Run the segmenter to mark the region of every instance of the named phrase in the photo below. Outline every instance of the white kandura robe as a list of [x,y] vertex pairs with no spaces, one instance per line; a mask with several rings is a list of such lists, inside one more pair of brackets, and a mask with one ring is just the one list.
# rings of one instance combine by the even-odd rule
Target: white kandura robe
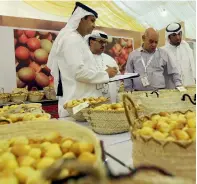
[[162,48],[165,49],[173,61],[174,61],[181,76],[183,85],[186,86],[195,85],[196,73],[196,69],[195,65],[194,56],[193,52],[189,45],[186,41],[182,41],[180,45],[176,47],[177,46],[174,46],[169,43],[168,43]]
[[[96,65],[96,61],[87,44],[82,36],[76,31],[72,31],[69,36],[63,36],[61,42],[63,43],[59,49],[55,56],[58,67],[60,71],[62,83],[63,91],[63,97],[59,97],[59,102],[58,106],[59,116],[62,117],[66,116],[67,114],[63,107],[64,104],[69,101],[74,99],[78,99],[88,97],[95,97],[102,96],[102,91],[97,89],[96,84],[106,83],[110,80],[108,74],[106,71],[97,69]],[[54,76],[55,87],[57,90],[58,83],[58,79]]]

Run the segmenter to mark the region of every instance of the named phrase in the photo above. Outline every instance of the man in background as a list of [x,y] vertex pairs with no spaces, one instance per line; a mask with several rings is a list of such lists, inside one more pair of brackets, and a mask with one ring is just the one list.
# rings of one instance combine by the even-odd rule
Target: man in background
[[[181,25],[178,23],[170,23],[166,28],[166,44],[163,48],[169,55],[173,61],[176,65],[182,80],[184,86],[190,86],[195,84],[196,77],[195,64],[194,58],[194,54],[188,43],[182,39],[183,31]],[[172,88],[173,86],[170,80],[169,83],[169,84]]]
[[[118,71],[118,74],[120,74],[119,68],[115,60],[110,56],[104,53],[105,49],[106,44],[107,46],[108,40],[108,35],[104,32],[98,30],[94,30],[93,32],[85,37],[85,39],[87,42],[90,48],[90,49],[93,54],[96,61],[96,67],[101,70],[105,70],[108,68],[113,68]],[[100,88],[101,87],[102,88],[103,96],[110,97],[109,90],[109,86],[113,84],[111,83],[107,84],[101,84]],[[120,82],[116,82],[116,88],[118,92],[120,86]]]
[[136,90],[141,91],[146,91],[151,90],[162,89],[166,88],[166,86],[165,75],[170,76],[168,77],[172,79],[174,85],[177,87],[182,85],[181,79],[176,67],[169,57],[165,50],[158,48],[157,47],[159,36],[158,32],[156,31],[152,28],[148,28],[142,37],[144,43],[143,43],[142,47],[130,53],[126,66],[126,72],[131,73],[139,73],[140,77],[139,78],[135,78],[131,80],[129,79],[124,80],[125,90],[128,91]]
[[61,30],[56,39],[51,50],[48,61],[48,66],[51,70],[51,73],[54,78],[54,83],[57,96],[59,96],[58,107],[59,116],[64,117],[68,115],[67,111],[64,110],[63,105],[69,101],[75,99],[79,99],[89,97],[95,97],[102,96],[102,91],[97,88],[97,84],[101,84],[109,82],[109,77],[114,77],[117,73],[117,71],[111,68],[107,68],[106,70],[99,70],[95,67],[96,63],[95,59],[84,39],[84,36],[91,33],[95,27],[95,22],[98,15],[94,10],[81,3],[77,2],[73,12],[65,27]]

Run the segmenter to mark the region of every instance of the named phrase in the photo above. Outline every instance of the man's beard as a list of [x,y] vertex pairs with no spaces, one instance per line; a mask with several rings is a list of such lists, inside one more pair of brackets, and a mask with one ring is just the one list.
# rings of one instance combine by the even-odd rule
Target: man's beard
[[174,43],[170,42],[170,44],[176,46],[176,47],[180,45],[181,42]]

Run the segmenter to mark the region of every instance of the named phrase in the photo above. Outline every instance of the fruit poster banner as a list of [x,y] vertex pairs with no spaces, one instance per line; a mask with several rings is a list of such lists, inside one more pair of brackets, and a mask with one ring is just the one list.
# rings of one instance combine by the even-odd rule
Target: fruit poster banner
[[24,88],[24,87],[28,88],[28,90],[36,89],[41,90],[45,87],[49,86],[53,86],[53,78],[50,74],[50,69],[46,66],[48,59],[48,57],[54,41],[58,33],[54,32],[41,31],[29,30],[14,29],[14,36],[15,54],[15,58],[17,86],[19,88]]
[[119,67],[121,74],[124,74],[127,60],[130,52],[132,52],[134,49],[134,42],[133,38],[115,37],[110,37],[109,40],[109,42],[106,47],[105,52],[105,53],[109,55],[115,59]]

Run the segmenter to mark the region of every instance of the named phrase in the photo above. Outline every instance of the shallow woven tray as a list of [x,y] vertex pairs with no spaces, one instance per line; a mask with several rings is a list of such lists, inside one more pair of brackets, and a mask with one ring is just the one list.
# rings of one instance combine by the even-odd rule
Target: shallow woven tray
[[144,136],[137,135],[134,133],[136,129],[140,128],[142,123],[138,118],[138,114],[134,104],[130,95],[124,95],[124,105],[127,119],[130,125],[131,138],[133,143],[132,156],[134,167],[143,164],[153,164],[159,167],[161,167],[178,176],[186,177],[190,178],[194,180],[196,179],[196,141],[188,140],[190,141],[161,141],[157,140],[152,137]]
[[100,134],[113,134],[127,132],[129,129],[129,125],[126,118],[125,113],[124,111],[103,111],[93,110],[89,110],[83,113],[89,123],[93,131]]

